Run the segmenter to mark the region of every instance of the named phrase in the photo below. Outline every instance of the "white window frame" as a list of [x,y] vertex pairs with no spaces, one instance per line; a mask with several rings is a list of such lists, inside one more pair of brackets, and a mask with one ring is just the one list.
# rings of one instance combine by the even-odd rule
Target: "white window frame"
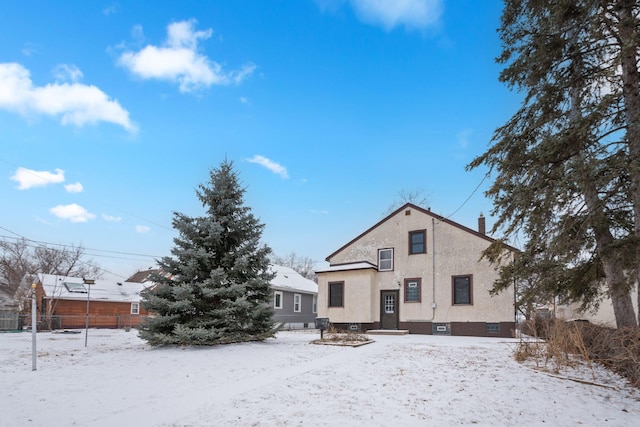
[[[394,267],[394,248],[387,248],[383,249],[378,249],[378,271],[393,271]],[[390,259],[382,259],[382,253],[390,253]],[[388,265],[383,266],[383,261],[390,264]]]
[[[283,309],[283,292],[281,291],[274,291],[274,309]],[[278,297],[279,295],[279,299]]]
[[313,295],[312,306],[312,313],[317,313],[317,307],[318,297],[317,295]]
[[300,294],[294,293],[293,306],[293,311],[297,313],[301,312],[302,300],[302,295]]
[[140,303],[136,302],[132,302],[131,305],[130,310],[130,314],[136,315],[140,314]]

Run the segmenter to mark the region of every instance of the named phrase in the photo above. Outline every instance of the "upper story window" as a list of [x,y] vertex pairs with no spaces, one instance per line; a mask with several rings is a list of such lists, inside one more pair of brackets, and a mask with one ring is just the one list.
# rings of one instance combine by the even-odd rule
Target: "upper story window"
[[473,304],[472,275],[464,275],[462,276],[452,276],[452,303],[455,305],[469,305]]
[[426,253],[426,230],[418,230],[409,232],[409,254],[419,254]]
[[379,249],[378,254],[378,271],[393,271],[393,248],[389,248],[387,249]]
[[404,292],[405,298],[405,302],[421,302],[421,279],[417,279],[405,279],[405,294]]

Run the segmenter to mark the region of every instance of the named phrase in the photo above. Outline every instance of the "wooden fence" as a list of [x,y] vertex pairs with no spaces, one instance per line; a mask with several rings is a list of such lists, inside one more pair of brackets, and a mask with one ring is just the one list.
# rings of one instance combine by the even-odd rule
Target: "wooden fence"
[[[88,328],[126,329],[138,327],[141,321],[147,317],[143,315],[123,315],[119,314],[111,315],[94,315],[92,314],[87,317],[86,315],[57,315],[38,318],[37,330],[44,330],[75,329],[81,329],[86,327],[88,322]],[[15,329],[31,328],[31,319],[30,315],[20,315],[18,325],[23,325]]]
[[11,310],[0,310],[0,330],[16,330],[20,329],[19,321],[20,321],[18,312]]

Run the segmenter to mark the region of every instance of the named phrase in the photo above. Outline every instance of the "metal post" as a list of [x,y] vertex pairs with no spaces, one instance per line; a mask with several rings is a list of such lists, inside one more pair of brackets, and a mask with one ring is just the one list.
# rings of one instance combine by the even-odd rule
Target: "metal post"
[[87,294],[87,300],[85,330],[85,347],[87,347],[88,336],[89,318],[90,291],[91,287],[90,285],[95,284],[95,280],[86,279],[82,278],[85,285],[87,285],[88,289]]
[[35,371],[37,369],[36,365],[37,355],[36,342],[37,342],[36,338],[37,326],[37,313],[36,290],[36,285],[34,282],[32,285],[32,320],[31,318],[32,326],[32,371]]

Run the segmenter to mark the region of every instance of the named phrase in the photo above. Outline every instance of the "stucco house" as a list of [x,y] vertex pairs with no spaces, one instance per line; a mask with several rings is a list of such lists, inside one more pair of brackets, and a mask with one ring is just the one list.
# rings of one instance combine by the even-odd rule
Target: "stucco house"
[[58,328],[80,328],[85,327],[88,313],[89,327],[116,328],[136,327],[143,318],[148,314],[141,306],[140,292],[150,283],[124,282],[118,282],[114,280],[97,280],[92,284],[86,284],[82,278],[43,274],[38,274],[35,282],[36,288],[37,305],[41,321],[50,323],[47,327]]
[[[496,268],[480,255],[494,240],[485,234],[485,217],[480,216],[476,231],[413,204],[407,203],[328,256],[329,266],[316,272],[318,277],[318,317],[327,317],[335,327],[356,330],[375,330],[379,329],[406,330],[410,333],[456,335],[510,337],[515,329],[514,288],[492,296],[489,291],[498,275]],[[504,256],[512,260],[518,250],[507,245]]]
[[270,286],[273,292],[273,304],[274,314],[273,318],[275,322],[291,328],[299,328],[314,327],[314,322],[317,315],[317,301],[318,287],[315,282],[302,276],[291,268],[277,265],[271,265],[270,269],[275,275],[271,282]]

